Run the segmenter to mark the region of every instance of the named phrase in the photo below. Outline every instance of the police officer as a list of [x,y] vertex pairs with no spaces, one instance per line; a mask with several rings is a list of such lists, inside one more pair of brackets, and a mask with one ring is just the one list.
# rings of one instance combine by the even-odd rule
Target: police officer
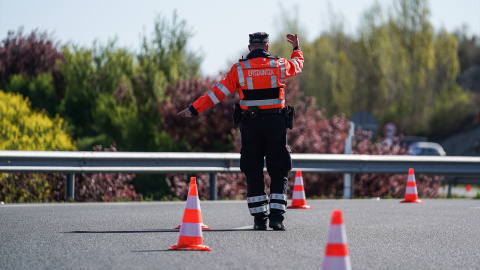
[[[287,122],[285,111],[285,80],[298,74],[303,70],[303,54],[300,48],[297,35],[287,34],[287,41],[293,45],[293,51],[289,60],[272,56],[269,51],[269,34],[262,32],[257,32],[249,35],[249,53],[246,57],[233,65],[226,77],[219,82],[207,93],[195,101],[192,105],[177,114],[186,117],[193,117],[210,108],[238,89],[240,96],[239,106],[241,110],[242,119],[240,125],[242,144],[240,166],[241,171],[245,174],[247,183],[247,201],[250,213],[254,218],[254,230],[267,230],[267,221],[269,221],[269,227],[275,230],[286,230],[283,223],[287,200],[286,190],[287,192],[288,173],[291,169],[291,158],[286,136]],[[264,173],[264,157],[271,182],[269,199],[265,191]]]

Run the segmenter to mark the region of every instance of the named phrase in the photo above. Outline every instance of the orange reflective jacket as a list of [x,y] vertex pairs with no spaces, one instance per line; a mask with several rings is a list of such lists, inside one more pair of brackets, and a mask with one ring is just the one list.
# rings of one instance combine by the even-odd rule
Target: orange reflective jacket
[[[243,59],[233,65],[227,76],[219,82],[206,94],[196,100],[193,104],[193,108],[200,113],[221,102],[224,98],[238,89],[240,96],[240,107],[245,110],[250,106],[257,106],[261,109],[281,108],[285,107],[285,93],[284,95],[285,80],[298,74],[303,70],[303,64],[304,60],[302,51],[297,49],[292,52],[291,59],[277,58],[269,56],[265,57],[257,57],[249,59]],[[268,51],[263,51],[268,55]]]

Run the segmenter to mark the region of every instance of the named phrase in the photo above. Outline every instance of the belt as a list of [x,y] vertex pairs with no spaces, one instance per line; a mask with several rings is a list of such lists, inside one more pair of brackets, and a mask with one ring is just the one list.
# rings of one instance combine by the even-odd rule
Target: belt
[[278,108],[274,108],[276,109],[259,109],[258,112],[260,114],[283,114],[284,112],[283,107],[282,109]]
[[251,118],[256,118],[257,115],[264,115],[269,114],[284,115],[284,109],[276,108],[274,109],[258,109],[253,111],[243,110],[240,113],[242,119]]

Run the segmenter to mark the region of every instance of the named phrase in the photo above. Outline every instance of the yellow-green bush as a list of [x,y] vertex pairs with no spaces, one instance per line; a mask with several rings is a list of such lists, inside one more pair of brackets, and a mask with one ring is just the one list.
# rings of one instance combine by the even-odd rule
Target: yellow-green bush
[[6,203],[25,203],[48,202],[53,187],[49,181],[47,175],[35,173],[36,174],[29,173],[25,174],[15,173],[5,173],[0,175],[0,201],[4,201]]
[[[74,150],[76,147],[71,137],[65,129],[65,121],[57,115],[54,119],[50,119],[45,111],[37,112],[31,109],[31,104],[28,98],[23,98],[22,94],[6,93],[0,90],[0,150],[36,150],[40,151],[59,150]],[[15,202],[44,202],[49,201],[51,191],[56,188],[50,182],[47,175],[43,174],[6,174],[4,173],[0,175],[0,201],[4,201],[8,203]]]
[[65,129],[66,125],[65,121],[57,115],[55,118],[51,119],[45,111],[36,112],[32,110],[30,101],[19,94],[10,93],[6,93],[0,90],[0,150],[35,150],[40,151],[63,150],[75,150],[75,144],[71,137]]

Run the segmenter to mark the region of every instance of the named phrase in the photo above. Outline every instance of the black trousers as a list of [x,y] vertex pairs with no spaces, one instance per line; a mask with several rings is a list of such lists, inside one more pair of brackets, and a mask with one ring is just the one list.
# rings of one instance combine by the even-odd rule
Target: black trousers
[[254,217],[265,217],[271,214],[268,218],[283,221],[283,216],[287,202],[286,197],[288,178],[288,174],[292,167],[290,152],[287,142],[286,127],[286,120],[284,116],[279,114],[260,114],[255,118],[248,118],[243,120],[240,126],[242,142],[240,165],[241,171],[246,175],[247,189],[247,197],[252,198],[259,198],[258,196],[267,195],[265,191],[264,172],[264,157],[267,168],[267,171],[271,179],[270,192],[270,202],[266,201],[249,202],[248,204],[250,209],[270,203],[270,214],[266,206],[266,211],[251,213]]

